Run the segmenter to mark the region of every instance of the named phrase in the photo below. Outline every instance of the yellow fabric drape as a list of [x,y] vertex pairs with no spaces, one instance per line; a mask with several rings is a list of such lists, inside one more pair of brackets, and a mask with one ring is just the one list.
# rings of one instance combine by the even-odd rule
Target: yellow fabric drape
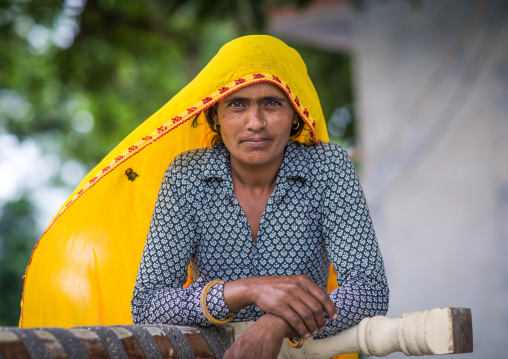
[[[211,133],[201,114],[196,129],[191,126],[192,119],[206,108],[238,89],[263,80],[279,86],[286,94],[307,125],[298,140],[304,142],[327,141],[328,137],[320,103],[303,61],[296,51],[274,37],[260,35],[239,38],[225,45],[202,71],[183,89],[158,111],[139,126],[114,149],[87,175],[53,219],[34,248],[25,276],[20,327],[50,326],[107,325],[132,323],[130,305],[134,283],[156,198],[164,172],[174,157],[184,151],[209,146]],[[132,182],[125,173],[129,168],[137,175]]]
[[[49,224],[34,249],[25,273],[20,323],[20,327],[100,325],[131,324],[130,301],[139,264],[157,195],[164,172],[175,156],[185,151],[210,146],[211,134],[201,112],[222,98],[243,87],[263,81],[272,82],[284,91],[306,124],[305,129],[297,140],[302,142],[329,141],[320,102],[300,55],[281,41],[269,36],[258,35],[239,38],[225,45],[201,72],[183,89],[158,111],[139,126],[109,153],[84,179]],[[198,115],[198,127],[192,128],[191,121]]]

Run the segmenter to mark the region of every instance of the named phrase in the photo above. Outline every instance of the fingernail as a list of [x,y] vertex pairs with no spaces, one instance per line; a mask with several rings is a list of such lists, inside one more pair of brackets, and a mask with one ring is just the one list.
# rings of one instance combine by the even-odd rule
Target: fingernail
[[311,336],[311,334],[307,333],[304,338],[307,339],[309,339]]
[[312,334],[312,335],[316,335],[318,332],[318,330],[315,330]]
[[338,314],[334,314],[332,318],[334,320],[336,320],[338,318]]

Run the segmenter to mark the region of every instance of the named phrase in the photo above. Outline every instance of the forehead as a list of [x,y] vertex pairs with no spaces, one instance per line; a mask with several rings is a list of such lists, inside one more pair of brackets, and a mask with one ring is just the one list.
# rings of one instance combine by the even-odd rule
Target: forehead
[[253,84],[242,88],[234,92],[225,98],[224,100],[232,99],[238,97],[256,100],[257,99],[269,97],[277,97],[282,98],[288,100],[288,99],[284,91],[281,90],[277,85],[267,82],[261,82],[259,83]]

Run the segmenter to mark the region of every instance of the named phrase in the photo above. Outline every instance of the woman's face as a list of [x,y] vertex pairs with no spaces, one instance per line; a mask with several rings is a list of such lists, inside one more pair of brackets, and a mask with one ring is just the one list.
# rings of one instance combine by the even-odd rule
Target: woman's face
[[260,82],[239,90],[218,102],[217,114],[214,118],[215,123],[220,126],[220,130],[224,144],[231,153],[231,165],[268,165],[282,162],[285,147],[289,139],[292,124],[298,122],[297,114],[285,93],[276,85],[266,82]]

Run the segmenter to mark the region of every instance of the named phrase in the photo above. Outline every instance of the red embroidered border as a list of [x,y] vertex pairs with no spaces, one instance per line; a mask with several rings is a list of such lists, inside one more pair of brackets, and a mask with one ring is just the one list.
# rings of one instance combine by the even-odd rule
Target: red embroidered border
[[[101,170],[83,186],[61,210],[57,213],[41,236],[39,240],[34,247],[23,278],[25,278],[32,260],[34,253],[43,237],[52,227],[57,220],[64,214],[66,210],[99,181],[118,167],[124,162],[131,158],[148,146],[184,123],[223,98],[240,89],[249,85],[261,82],[269,82],[274,84],[281,88],[286,94],[297,111],[310,130],[312,141],[320,142],[315,136],[315,120],[312,119],[307,109],[303,109],[297,96],[294,96],[288,84],[283,83],[277,76],[269,74],[255,74],[237,79],[234,82],[220,88],[209,97],[205,97],[201,102],[187,109],[181,114],[173,118],[165,124],[159,127],[151,133],[132,145],[120,155],[115,158],[112,162]],[[20,318],[20,324],[22,327],[23,317],[23,311]],[[24,301],[24,287],[23,289],[22,304]]]
[[[280,87],[287,95],[296,110],[309,128],[311,133],[311,138],[316,142],[315,133],[315,121],[310,118],[310,114],[305,107],[302,111],[300,101],[297,96],[294,96],[288,84],[283,83],[277,76],[260,74],[254,74],[245,78],[239,78],[234,81],[234,85],[230,84],[219,89],[210,97],[205,97],[200,103],[187,109],[185,114],[172,118],[170,124],[169,122],[157,128],[156,132],[144,137],[134,145],[131,146],[120,155],[116,157],[114,161],[104,168],[85,185],[59,212],[50,223],[43,235],[51,228],[53,224],[65,211],[72,204],[85,192],[106,175],[113,171],[117,167],[128,159],[132,157],[150,144],[176,128],[223,98],[240,89],[255,83],[264,82],[270,82]],[[170,128],[171,124],[176,125]]]
[[309,128],[311,133],[311,138],[316,142],[315,133],[315,121],[310,118],[310,114],[305,107],[302,111],[300,102],[297,96],[293,96],[289,85],[283,83],[277,76],[260,74],[253,74],[251,79],[240,78],[235,80],[233,85],[225,86],[217,90],[218,96],[204,98],[201,103],[191,107],[186,110],[186,114],[172,118],[171,123],[176,126],[169,128],[169,122],[164,125],[157,128],[156,133],[153,132],[149,135],[144,137],[126,150],[123,154],[116,157],[114,161],[104,168],[85,185],[59,212],[50,223],[43,235],[51,228],[53,224],[65,211],[72,204],[85,192],[97,182],[112,171],[122,163],[136,154],[150,144],[176,128],[218,101],[241,88],[260,82],[270,82],[280,87],[287,95],[296,110]]

